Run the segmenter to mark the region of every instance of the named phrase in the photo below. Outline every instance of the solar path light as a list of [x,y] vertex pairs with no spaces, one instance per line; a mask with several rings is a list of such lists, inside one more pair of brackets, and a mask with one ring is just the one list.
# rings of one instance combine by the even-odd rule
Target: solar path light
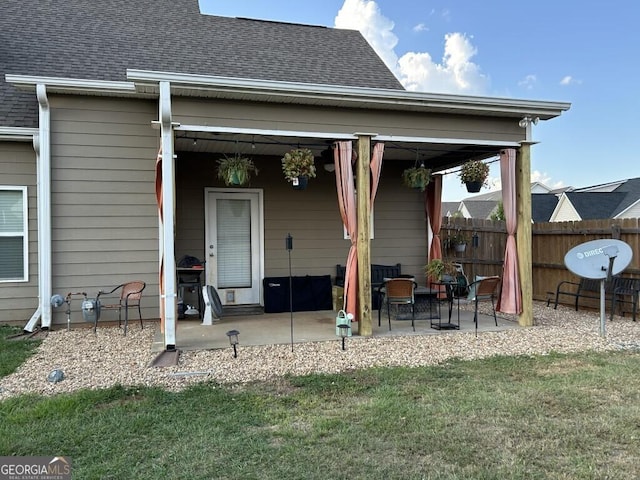
[[228,336],[230,344],[232,345],[234,352],[234,358],[237,358],[237,346],[239,343],[239,331],[235,330],[231,330],[226,332],[227,337]]

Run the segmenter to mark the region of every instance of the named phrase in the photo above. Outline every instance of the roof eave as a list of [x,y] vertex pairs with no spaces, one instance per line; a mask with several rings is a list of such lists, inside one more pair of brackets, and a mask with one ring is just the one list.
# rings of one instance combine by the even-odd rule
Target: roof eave
[[114,96],[126,96],[149,97],[158,95],[158,84],[162,81],[170,82],[173,95],[252,100],[277,103],[306,104],[320,104],[330,106],[345,106],[353,108],[373,108],[387,110],[424,112],[520,118],[524,116],[537,117],[542,120],[555,118],[571,107],[571,103],[561,102],[428,93],[388,89],[380,89],[275,81],[140,70],[131,70],[127,72],[127,82],[6,74],[6,82],[22,89],[34,89],[37,84],[45,84],[49,93],[57,93]]
[[227,77],[128,69],[127,78],[135,83],[139,91],[149,93],[154,90],[160,81],[170,82],[172,86],[172,93],[201,96],[205,90],[209,96],[231,98],[238,96],[246,99],[248,95],[257,100],[293,103],[314,103],[339,104],[362,108],[375,108],[414,111],[421,111],[514,117],[530,116],[545,120],[556,117],[571,107],[571,103],[561,102],[528,100],[415,92],[401,90],[365,88],[318,84],[312,84]]
[[84,79],[56,77],[6,74],[5,81],[22,90],[35,90],[36,85],[46,85],[48,93],[87,94],[96,95],[117,96],[129,94],[132,95],[139,95],[133,82],[126,82]]
[[23,142],[32,141],[34,136],[38,133],[38,128],[14,127],[6,127],[0,126],[0,140],[7,141],[18,141]]

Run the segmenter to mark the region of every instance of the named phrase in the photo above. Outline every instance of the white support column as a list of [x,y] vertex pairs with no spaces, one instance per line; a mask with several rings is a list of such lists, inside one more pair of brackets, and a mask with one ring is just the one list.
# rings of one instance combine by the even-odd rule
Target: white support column
[[163,208],[162,237],[160,241],[164,263],[164,275],[162,280],[164,284],[164,296],[161,300],[164,306],[164,342],[166,350],[175,350],[176,342],[177,296],[176,285],[175,242],[174,238],[175,222],[175,191],[174,140],[172,120],[170,82],[163,81],[159,83],[160,92],[159,105],[159,114],[161,129],[162,159],[162,198]]

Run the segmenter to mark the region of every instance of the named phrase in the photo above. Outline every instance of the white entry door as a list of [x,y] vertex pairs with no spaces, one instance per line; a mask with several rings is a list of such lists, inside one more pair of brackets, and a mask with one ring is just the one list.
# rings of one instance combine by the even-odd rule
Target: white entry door
[[261,190],[241,189],[236,190],[222,189],[207,189],[205,193],[206,241],[207,260],[206,265],[207,284],[215,287],[223,305],[236,305],[261,304],[261,280],[263,276],[263,206]]

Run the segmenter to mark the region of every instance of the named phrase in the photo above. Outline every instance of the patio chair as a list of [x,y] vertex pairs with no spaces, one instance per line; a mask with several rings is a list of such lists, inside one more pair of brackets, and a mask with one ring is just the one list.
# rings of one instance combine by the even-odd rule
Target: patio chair
[[141,281],[132,281],[119,285],[108,292],[100,290],[97,295],[96,299],[99,303],[101,295],[110,295],[120,290],[120,297],[118,302],[104,304],[100,303],[100,310],[118,310],[118,326],[121,327],[122,315],[122,310],[124,310],[124,336],[127,332],[128,318],[128,309],[137,307],[139,314],[141,328],[143,328],[143,323],[141,313],[140,304],[142,292],[146,286],[145,282]]
[[491,301],[491,302],[495,325],[498,326],[495,305],[495,298],[497,297],[497,293],[501,278],[498,276],[488,276],[475,281],[469,285],[469,295],[468,299],[474,302],[474,315],[475,331],[476,337],[478,332],[478,306],[480,301]]
[[615,279],[613,294],[611,298],[612,303],[610,315],[610,320],[612,320],[616,309],[616,304],[620,304],[620,315],[624,315],[622,308],[624,304],[631,304],[632,317],[633,321],[636,321],[636,317],[640,294],[640,279],[636,278],[619,277]]
[[[384,296],[383,302],[386,302],[389,326],[389,331],[391,329],[390,305],[411,305],[411,318],[413,331],[415,331],[415,290],[418,284],[411,278],[393,278],[385,281],[381,290]],[[380,311],[382,308],[379,309],[379,326],[380,324]]]

